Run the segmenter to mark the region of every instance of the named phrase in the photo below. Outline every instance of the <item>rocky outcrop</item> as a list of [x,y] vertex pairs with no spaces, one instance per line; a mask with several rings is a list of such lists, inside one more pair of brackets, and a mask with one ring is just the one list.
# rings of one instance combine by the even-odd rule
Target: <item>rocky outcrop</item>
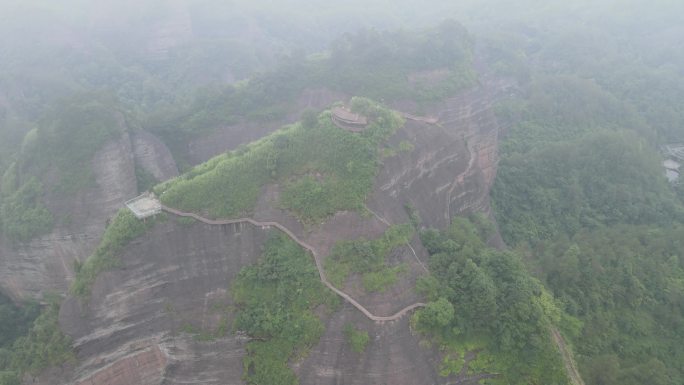
[[[350,306],[332,315],[326,324],[326,330],[320,341],[303,361],[294,366],[302,384],[332,385],[339,384],[443,384],[446,379],[439,376],[437,369],[441,358],[439,352],[429,346],[421,347],[420,338],[410,332],[408,318],[379,325],[366,320]],[[358,353],[350,349],[343,332],[346,324],[352,324],[356,329],[368,332],[370,341],[363,352]]]
[[410,142],[414,148],[408,153],[386,158],[376,181],[376,187],[368,203],[371,208],[394,223],[406,221],[404,206],[410,206],[418,212],[425,226],[443,228],[449,224],[450,218],[456,215],[489,210],[489,190],[496,174],[499,124],[491,107],[508,84],[495,82],[484,84],[430,108],[426,115],[439,117],[437,124],[429,124],[410,120],[390,141],[391,146],[398,149],[402,141]]
[[[155,225],[145,236],[133,242],[121,256],[123,268],[102,274],[96,281],[88,302],[72,297],[63,304],[60,314],[60,324],[63,330],[74,339],[80,364],[74,369],[44,380],[44,384],[219,384],[240,384],[245,344],[248,340],[244,336],[232,335],[205,342],[194,340],[192,335],[183,332],[188,326],[205,331],[214,331],[222,321],[230,326],[234,317],[230,287],[240,269],[255,262],[261,253],[261,246],[274,230],[243,224],[213,226],[197,222],[188,226],[166,221]],[[295,364],[304,384],[357,379],[362,382],[375,377],[375,383],[385,383],[381,374],[404,371],[408,362],[415,366],[415,374],[395,384],[416,384],[419,378],[436,378],[434,366],[440,355],[432,349],[420,348],[418,338],[411,335],[407,325],[408,317],[376,325],[351,306],[345,305],[340,311],[325,317],[329,335],[323,339],[308,358]],[[369,346],[371,366],[357,369],[383,368],[384,372],[359,371],[332,369],[341,357],[349,357],[350,362],[361,363],[342,337],[344,325],[350,321],[370,330],[373,341]],[[406,303],[416,299],[408,276],[404,284],[398,285],[382,299],[383,303],[363,298],[375,311],[392,313]],[[404,251],[399,251],[393,258],[403,261]],[[374,219],[359,218],[373,226]],[[341,218],[338,223],[348,223],[349,219]],[[393,293],[399,300],[391,300]]]
[[22,244],[13,244],[4,239],[0,240],[0,287],[14,298],[38,298],[45,292],[65,293],[73,276],[73,261],[85,259],[97,245],[106,225],[106,221],[114,215],[124,201],[137,193],[131,145],[127,133],[118,139],[108,143],[96,153],[90,164],[95,183],[73,194],[58,193],[51,191],[49,183],[45,183],[47,194],[44,202],[57,221],[52,233]]
[[131,139],[136,165],[153,175],[156,180],[163,181],[170,179],[178,175],[178,169],[170,151],[163,142],[153,135],[144,131],[137,131],[131,134]]
[[[102,274],[96,281],[89,301],[69,298],[62,307],[59,320],[63,330],[74,339],[79,362],[76,367],[41,382],[45,384],[240,384],[242,374],[242,359],[247,338],[238,334],[200,342],[182,331],[189,325],[204,331],[214,331],[222,321],[229,325],[233,322],[231,283],[241,268],[256,261],[271,230],[247,224],[211,225],[200,223],[181,225],[172,220],[157,224],[142,237],[129,245],[121,256],[123,268]],[[402,141],[412,142],[414,149],[384,159],[368,204],[368,213],[341,212],[318,226],[303,226],[290,214],[278,208],[279,185],[271,185],[264,188],[255,209],[254,220],[280,222],[322,256],[326,256],[337,241],[362,237],[373,238],[381,235],[390,223],[406,223],[409,219],[404,205],[410,205],[419,212],[426,226],[445,227],[452,215],[488,208],[488,190],[495,174],[498,124],[491,110],[492,91],[482,86],[433,108],[431,115],[440,117],[441,125],[410,121],[391,139],[389,145],[398,148]],[[421,344],[418,337],[411,334],[407,317],[383,323],[373,322],[351,305],[344,303],[341,309],[330,314],[321,314],[326,325],[325,334],[307,357],[291,364],[303,384],[367,383],[372,384],[433,384],[445,381],[436,373],[441,357],[439,351]],[[383,293],[364,293],[357,277],[352,276],[343,289],[373,314],[388,315],[421,300],[413,289],[416,280],[424,271],[427,253],[416,237],[411,245],[397,249],[387,259],[393,265],[404,263],[408,268],[400,282]],[[355,353],[345,341],[343,330],[348,322],[367,332],[372,339],[364,353]]]
[[75,385],[95,385],[112,383],[131,384],[151,384],[158,383],[158,380],[162,375],[167,363],[167,355],[157,346],[151,346],[122,358],[104,369],[86,378],[75,381]]
[[[127,385],[132,383],[141,384],[234,384],[240,383],[245,339],[233,335],[208,342],[195,341],[192,335],[181,332],[189,325],[202,330],[214,331],[224,317],[229,326],[232,322],[232,312],[226,312],[233,304],[228,291],[233,280],[242,267],[253,264],[261,253],[261,245],[270,236],[269,231],[247,225],[214,226],[197,223],[190,225],[180,225],[169,221],[156,224],[144,237],[133,242],[121,257],[124,268],[102,274],[95,283],[90,300],[85,303],[78,298],[70,298],[62,306],[60,320],[63,330],[73,338],[81,366],[64,378],[50,380],[50,384],[76,383],[107,377],[105,382],[91,382],[95,384]],[[146,353],[148,365],[141,367],[143,374],[119,373],[120,368],[138,372],[130,363],[139,352],[155,351],[154,355]],[[131,376],[146,377],[144,382],[128,382]],[[148,373],[157,373],[149,378]]]
[[169,152],[159,140],[148,134],[138,133],[131,138],[126,130],[118,139],[109,142],[96,153],[89,166],[94,178],[90,185],[72,194],[65,194],[53,190],[49,175],[44,182],[46,192],[45,203],[56,220],[53,232],[23,244],[13,244],[5,239],[0,239],[0,289],[16,299],[39,298],[46,292],[66,293],[74,276],[73,265],[75,260],[82,261],[90,255],[98,244],[109,219],[122,207],[124,202],[137,194],[135,167],[136,161],[155,176],[166,178],[178,173]]

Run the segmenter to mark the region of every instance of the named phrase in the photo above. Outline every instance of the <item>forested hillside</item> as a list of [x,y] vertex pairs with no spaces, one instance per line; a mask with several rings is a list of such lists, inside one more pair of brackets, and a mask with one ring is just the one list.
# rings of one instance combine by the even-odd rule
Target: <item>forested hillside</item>
[[[666,16],[648,11],[639,17],[627,10],[606,23],[587,12],[585,26],[564,25],[542,35],[532,28],[511,39],[509,47],[493,44],[488,53],[500,72],[513,74],[523,81],[523,94],[499,106],[500,117],[511,124],[502,147],[500,166],[492,195],[501,232],[509,246],[518,248],[525,257],[525,262],[555,296],[561,309],[581,321],[580,328],[566,335],[573,343],[586,384],[679,384],[684,377],[680,358],[684,323],[682,273],[684,263],[682,190],[665,181],[659,144],[684,141],[684,115],[679,107],[684,91],[681,51],[663,42],[682,28],[668,24]],[[540,29],[546,22],[534,22]],[[515,65],[506,59],[516,57]],[[528,41],[516,40],[525,35]]]
[[412,318],[413,326],[447,353],[440,370],[446,375],[453,371],[459,371],[466,357],[474,355],[467,364],[470,369],[499,374],[489,381],[498,384],[568,384],[568,375],[564,370],[557,348],[548,337],[552,329],[561,328],[570,333],[579,322],[556,307],[553,296],[549,294],[540,282],[528,273],[518,253],[488,248],[485,243],[492,230],[492,225],[481,217],[456,218],[446,231],[431,229],[421,232],[421,239],[430,253],[430,276],[423,277],[416,286],[432,300],[425,308],[418,311]]

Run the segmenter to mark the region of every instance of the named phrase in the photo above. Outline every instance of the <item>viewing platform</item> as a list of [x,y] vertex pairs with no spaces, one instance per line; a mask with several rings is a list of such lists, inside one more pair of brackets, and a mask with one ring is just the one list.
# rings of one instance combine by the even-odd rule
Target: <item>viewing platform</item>
[[334,124],[340,128],[353,132],[360,132],[364,131],[368,124],[368,121],[366,117],[352,112],[348,109],[344,107],[336,107],[331,110],[332,113],[331,118]]
[[133,213],[138,219],[142,219],[159,214],[162,210],[162,206],[161,203],[154,194],[150,192],[146,192],[146,193],[125,202],[125,204]]

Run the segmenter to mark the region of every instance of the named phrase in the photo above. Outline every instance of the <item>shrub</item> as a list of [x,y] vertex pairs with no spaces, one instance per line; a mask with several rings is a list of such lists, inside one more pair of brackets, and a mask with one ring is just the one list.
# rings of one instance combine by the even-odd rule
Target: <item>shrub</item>
[[0,209],[2,216],[2,229],[9,239],[15,241],[26,242],[36,237],[50,232],[53,225],[53,219],[52,215],[42,203],[42,184],[39,183],[36,178],[32,178],[11,195],[3,199]]
[[120,262],[117,258],[117,254],[131,241],[142,234],[148,228],[153,224],[153,221],[144,222],[137,219],[127,208],[122,208],[107,228],[99,245],[91,256],[87,258],[78,270],[74,281],[71,287],[71,292],[76,295],[83,297],[87,296],[90,292],[91,285],[99,274],[105,271],[119,266]]
[[271,238],[267,243],[261,259],[254,265],[243,268],[233,286],[233,297],[239,309],[234,322],[234,329],[244,331],[255,340],[247,344],[247,355],[244,359],[244,379],[250,384],[297,384],[296,377],[288,365],[288,360],[298,353],[302,354],[318,340],[323,331],[323,325],[312,310],[319,305],[329,303],[334,295],[323,286],[310,255],[297,244],[284,235],[280,234]]
[[369,341],[369,337],[368,332],[363,330],[357,329],[351,323],[345,324],[344,333],[347,342],[356,353],[360,353],[364,351]]
[[404,224],[390,226],[381,237],[370,241],[364,239],[337,242],[324,264],[326,275],[331,283],[336,286],[343,286],[349,274],[353,272],[362,274],[362,280],[365,289],[370,292],[383,291],[388,287],[396,283],[398,274],[407,270],[406,265],[401,265],[392,267],[386,266],[385,258],[392,250],[409,242],[413,229],[410,224]]

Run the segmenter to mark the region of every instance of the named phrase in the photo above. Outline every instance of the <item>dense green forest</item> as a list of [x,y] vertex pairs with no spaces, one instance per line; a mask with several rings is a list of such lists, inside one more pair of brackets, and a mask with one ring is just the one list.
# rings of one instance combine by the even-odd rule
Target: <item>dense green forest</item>
[[412,324],[430,340],[447,353],[440,369],[442,375],[457,374],[461,369],[466,352],[475,351],[477,358],[468,365],[472,371],[499,374],[486,382],[494,384],[568,384],[559,353],[548,337],[551,329],[559,327],[571,333],[578,321],[558,309],[553,298],[539,281],[528,272],[519,253],[488,248],[485,243],[493,228],[479,218],[470,219],[455,217],[450,227],[443,231],[428,229],[421,232],[421,240],[430,253],[430,276],[424,276],[417,284],[417,289],[432,301],[412,316]]
[[571,237],[563,236],[539,243],[526,251],[532,268],[554,294],[568,313],[583,320],[584,326],[575,340],[580,366],[587,383],[606,384],[678,384],[684,380],[684,367],[681,358],[684,353],[684,259],[681,254],[684,249],[684,229],[681,225],[662,227],[650,225],[620,225],[593,230],[583,229]]
[[571,235],[581,229],[589,229],[622,223],[636,224],[659,223],[670,223],[674,220],[684,220],[684,209],[672,189],[663,176],[661,158],[655,150],[632,132],[595,130],[576,139],[562,140],[539,144],[526,152],[505,152],[492,196],[499,214],[502,234],[507,241],[513,245],[519,242],[550,238],[559,234]]
[[[679,106],[684,92],[684,77],[676,68],[684,62],[680,51],[664,43],[680,27],[667,27],[668,17],[647,11],[638,18],[630,10],[599,27],[595,24],[557,27],[553,33],[539,34],[533,28],[508,35],[508,47],[491,40],[488,53],[497,70],[520,78],[523,93],[497,107],[500,118],[510,126],[501,147],[501,160],[492,196],[501,233],[508,245],[518,249],[530,271],[538,277],[558,301],[559,308],[582,323],[575,333],[565,333],[574,346],[579,368],[587,384],[678,384],[682,382],[681,347],[684,323],[682,273],[684,207],[681,190],[665,181],[658,144],[684,140],[684,116]],[[546,23],[537,20],[537,28]],[[629,36],[629,44],[621,44]],[[657,19],[666,24],[654,24]]]

